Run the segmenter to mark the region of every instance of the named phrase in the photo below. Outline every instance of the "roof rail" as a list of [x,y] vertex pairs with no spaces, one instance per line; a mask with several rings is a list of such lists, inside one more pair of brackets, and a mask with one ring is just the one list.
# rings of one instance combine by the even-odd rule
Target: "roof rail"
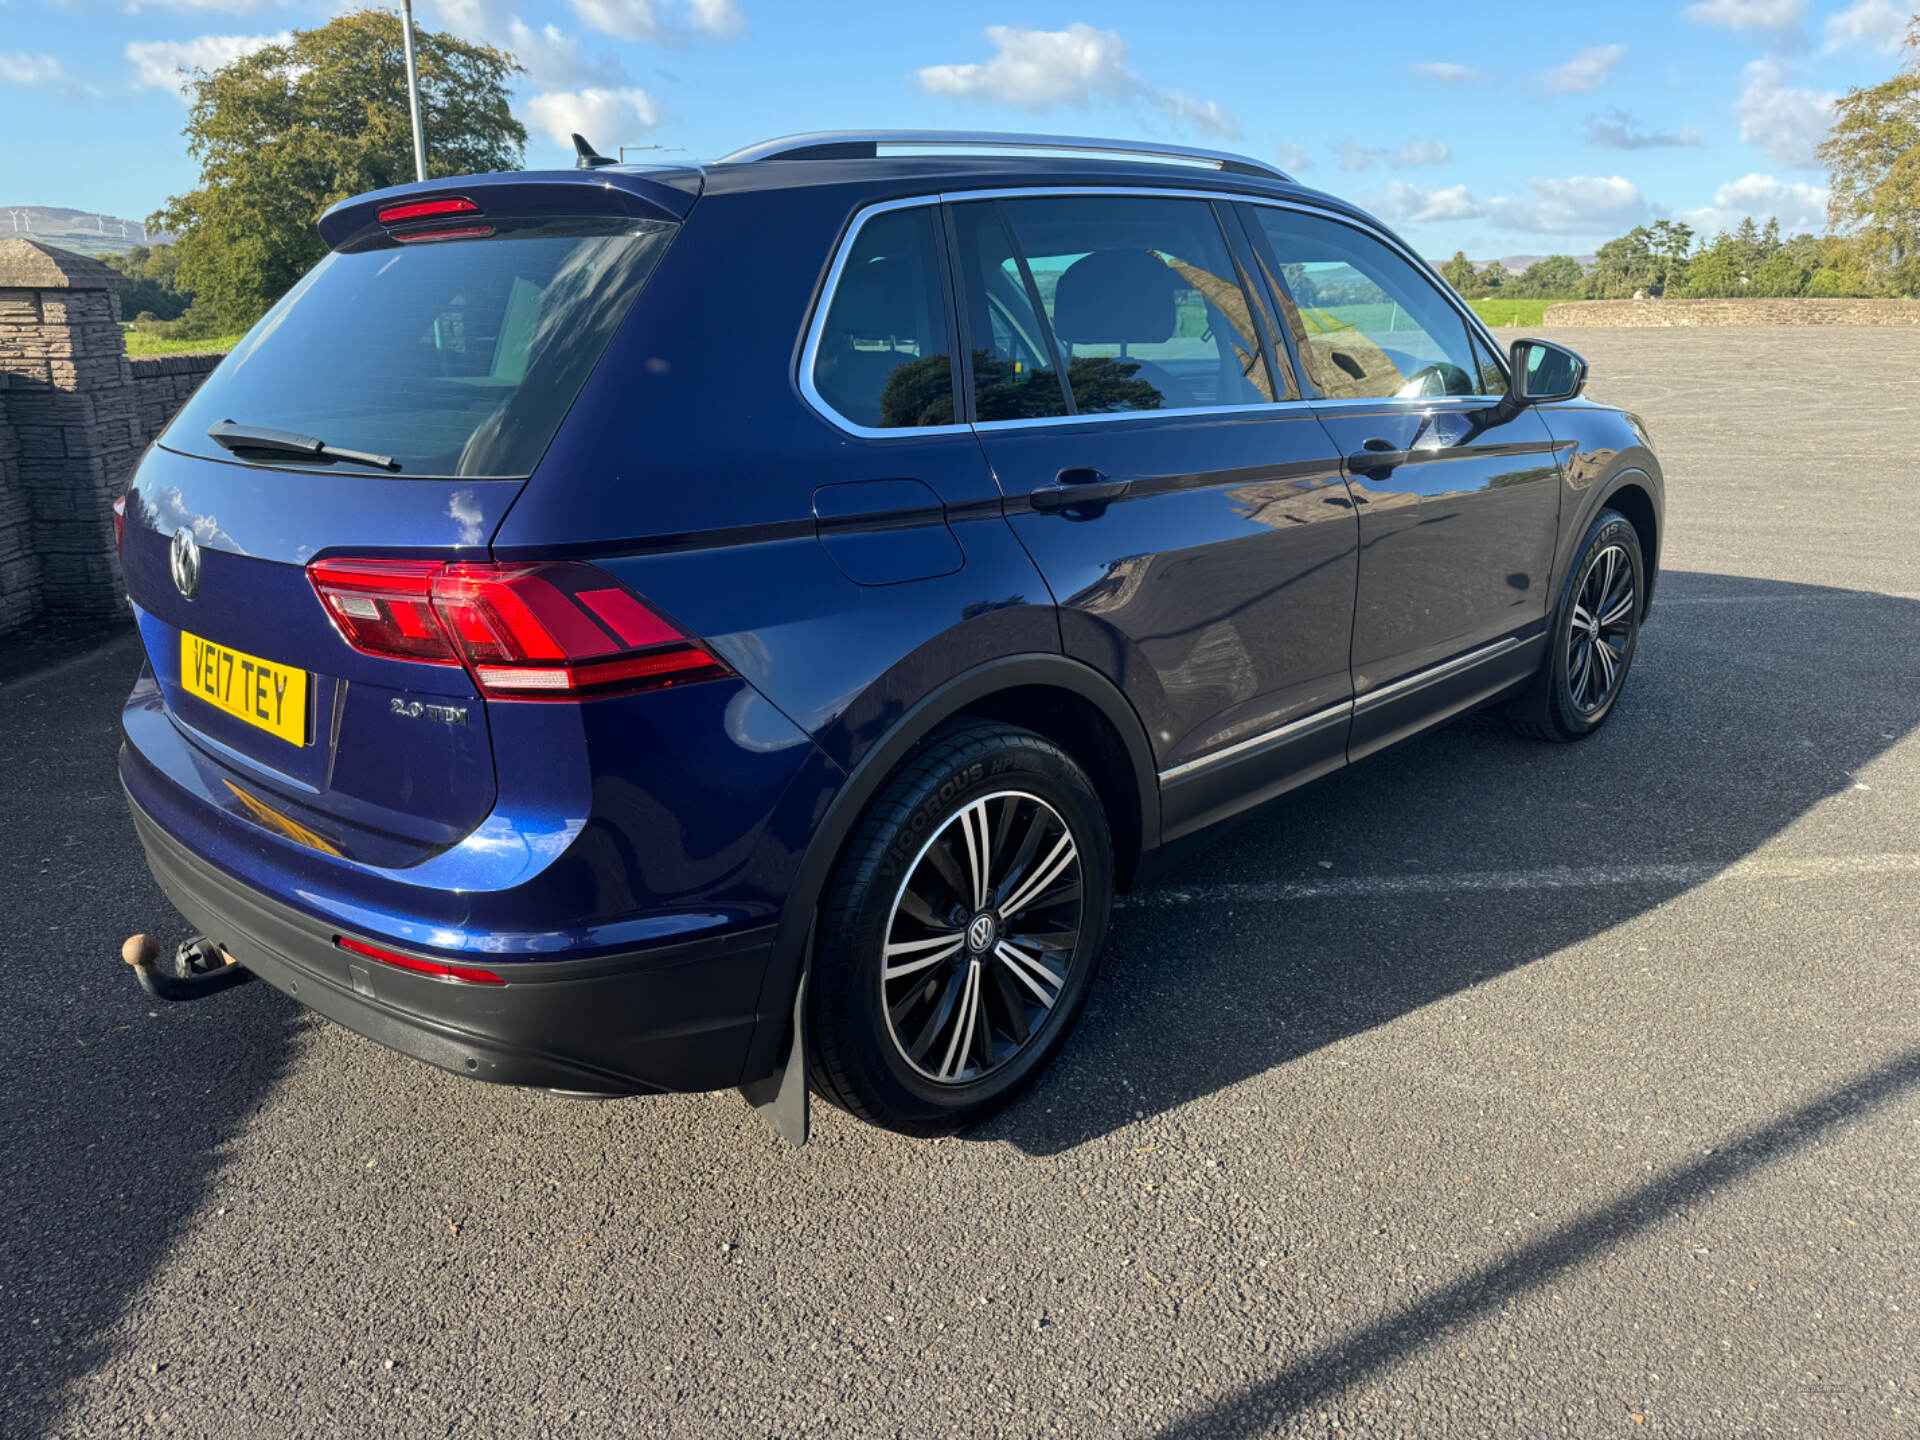
[[723,156],[719,163],[749,163],[773,159],[878,159],[884,149],[902,152],[997,150],[1037,152],[1069,152],[1174,162],[1292,182],[1292,177],[1273,165],[1237,154],[1154,142],[1008,132],[980,132],[933,130],[866,131],[850,130],[814,132],[761,142]]

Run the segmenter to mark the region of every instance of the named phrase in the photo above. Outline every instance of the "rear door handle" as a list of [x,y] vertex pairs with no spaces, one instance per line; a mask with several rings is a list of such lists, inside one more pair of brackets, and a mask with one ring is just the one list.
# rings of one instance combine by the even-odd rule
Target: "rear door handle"
[[1109,501],[1121,497],[1130,487],[1130,480],[1112,480],[1093,467],[1069,467],[1059,471],[1056,482],[1035,488],[1030,494],[1030,502],[1035,511],[1058,512],[1077,506]]

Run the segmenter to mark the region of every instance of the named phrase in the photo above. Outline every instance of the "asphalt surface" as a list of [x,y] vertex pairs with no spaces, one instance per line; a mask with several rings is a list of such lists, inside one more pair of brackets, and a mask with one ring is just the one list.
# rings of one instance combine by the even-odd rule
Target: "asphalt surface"
[[1540,747],[1476,716],[1376,758],[1266,814],[1127,905],[1079,1033],[1035,1093],[979,1134],[937,1143],[904,1141],[821,1108],[809,1148],[784,1150],[733,1095],[584,1104],[445,1077],[307,1016],[263,985],[192,1007],[148,1004],[115,958],[128,932],[184,933],[145,873],[113,776],[115,713],[137,660],[128,639],[0,685],[0,950],[0,1434],[603,1436],[1912,1436],[1920,1429],[1920,444],[1913,422],[1920,330],[1569,331],[1594,362],[1594,393],[1641,409],[1667,462],[1671,498],[1663,583],[1621,711],[1589,745]]

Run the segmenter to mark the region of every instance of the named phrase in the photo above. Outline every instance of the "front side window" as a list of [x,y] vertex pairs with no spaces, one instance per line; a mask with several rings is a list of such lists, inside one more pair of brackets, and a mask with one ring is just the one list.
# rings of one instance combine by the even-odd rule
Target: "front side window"
[[1076,410],[1081,414],[1259,405],[1275,398],[1246,298],[1210,202],[1146,196],[1064,196],[1009,200],[1002,205],[1064,364]]
[[874,214],[861,227],[840,274],[821,327],[812,373],[815,390],[832,409],[853,423],[870,428],[910,428],[955,424],[950,337],[930,205]]
[[1409,398],[1483,393],[1478,361],[1464,320],[1433,284],[1387,245],[1353,227],[1321,217],[1270,206],[1252,206],[1250,212],[1273,257],[1292,302],[1288,319],[1307,375],[1327,398]]

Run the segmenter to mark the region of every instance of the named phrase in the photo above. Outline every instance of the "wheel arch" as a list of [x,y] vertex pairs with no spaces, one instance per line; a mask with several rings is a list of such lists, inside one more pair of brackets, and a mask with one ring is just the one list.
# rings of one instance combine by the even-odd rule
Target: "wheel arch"
[[777,1067],[818,901],[869,802],[934,732],[956,717],[992,719],[1034,730],[1068,751],[1087,770],[1106,805],[1114,839],[1118,888],[1132,878],[1146,854],[1157,846],[1160,830],[1158,782],[1146,729],[1120,690],[1095,669],[1060,654],[1036,653],[998,658],[949,679],[908,708],[861,758],[825,808],[788,890],[757,1008],[761,1020],[750,1045],[744,1078],[750,1082]]
[[1616,509],[1632,523],[1640,544],[1643,575],[1642,618],[1650,609],[1658,571],[1660,514],[1652,493],[1652,481],[1645,471],[1627,470],[1616,477],[1595,508],[1595,513],[1604,508]]

